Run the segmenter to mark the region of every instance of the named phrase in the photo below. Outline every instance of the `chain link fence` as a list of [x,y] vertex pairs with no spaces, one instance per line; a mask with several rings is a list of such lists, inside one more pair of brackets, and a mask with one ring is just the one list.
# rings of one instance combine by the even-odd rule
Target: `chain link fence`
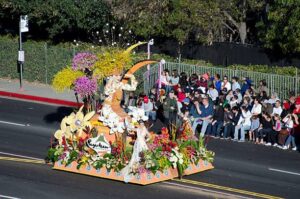
[[[50,84],[54,75],[55,74],[64,67],[71,62],[72,58],[76,51],[76,47],[67,47],[50,45],[46,43],[42,42],[35,42],[31,41],[29,42],[24,42],[23,47],[25,54],[24,72],[23,74],[25,79],[29,81],[36,81],[47,84]],[[17,63],[18,49],[18,41],[10,39],[0,38],[0,77],[19,78]]]
[[[280,98],[280,99],[284,99],[288,98],[291,93],[298,95],[299,92],[300,78],[296,76],[295,77],[291,76],[278,75],[276,74],[263,73],[252,71],[233,70],[233,69],[215,67],[199,66],[191,65],[187,64],[175,63],[168,62],[164,65],[163,69],[167,69],[170,71],[176,69],[179,73],[184,72],[190,75],[194,73],[199,74],[203,74],[209,71],[211,75],[218,73],[222,76],[227,75],[229,79],[235,76],[240,77],[238,78],[246,77],[250,78],[253,82],[256,87],[260,80],[266,80],[268,87],[271,92],[276,92]],[[158,72],[159,66],[155,65],[151,67],[150,73],[146,72],[143,74],[144,82],[143,80],[144,86],[144,92],[148,93],[152,87],[154,87],[158,79]]]

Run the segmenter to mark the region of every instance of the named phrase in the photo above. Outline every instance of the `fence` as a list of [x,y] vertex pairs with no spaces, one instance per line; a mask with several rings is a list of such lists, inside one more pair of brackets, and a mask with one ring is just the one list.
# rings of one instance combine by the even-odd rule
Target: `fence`
[[[71,62],[72,58],[75,53],[75,47],[66,47],[50,45],[44,42],[35,42],[31,41],[29,42],[25,42],[23,47],[25,51],[24,80],[33,81],[37,81],[43,83],[50,84],[54,75],[62,68]],[[16,78],[20,77],[17,71],[17,63],[18,41],[10,39],[2,38],[0,36],[0,77],[5,77]]]
[[[185,72],[189,75],[194,74],[192,73],[203,74],[209,71],[212,75],[218,73],[222,76],[227,75],[230,80],[233,76],[242,77],[249,77],[253,82],[256,87],[260,80],[265,79],[269,88],[271,92],[275,92],[279,95],[280,99],[287,99],[291,92],[295,93],[297,95],[299,92],[300,78],[296,76],[288,76],[273,74],[250,71],[234,70],[232,69],[215,67],[199,66],[184,64],[167,62],[163,68],[170,70],[176,69],[180,73]],[[144,80],[144,93],[148,93],[150,89],[154,86],[158,78],[158,65],[154,65],[151,69],[150,74],[146,72],[143,74]]]

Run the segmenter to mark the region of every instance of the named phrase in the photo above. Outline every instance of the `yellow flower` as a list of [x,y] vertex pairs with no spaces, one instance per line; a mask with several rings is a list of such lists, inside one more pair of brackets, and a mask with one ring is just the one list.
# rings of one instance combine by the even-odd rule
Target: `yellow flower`
[[57,73],[54,77],[52,85],[54,89],[58,92],[62,92],[66,89],[70,89],[72,85],[73,85],[75,80],[79,77],[83,76],[84,74],[83,72],[79,71],[75,71],[70,67],[66,67]]
[[65,117],[62,121],[60,126],[60,130],[57,130],[54,135],[54,137],[58,140],[60,145],[62,144],[62,138],[65,137],[66,139],[70,139],[72,138],[72,134],[69,126],[67,126],[67,117]]
[[92,128],[92,124],[88,121],[94,116],[95,112],[96,111],[93,111],[88,113],[84,116],[83,111],[82,113],[83,105],[76,114],[74,113],[73,113],[69,116],[66,119],[66,123],[69,124],[71,132],[75,133],[76,131],[76,135],[77,139],[78,139],[85,136],[86,135],[84,131],[83,130],[87,127]]
[[121,73],[123,69],[127,69],[132,65],[130,65],[132,61],[130,52],[135,48],[140,45],[145,44],[145,43],[141,42],[131,46],[125,50],[117,49],[110,49],[110,50],[97,55],[98,59],[98,61],[94,64],[93,69],[94,69],[93,76],[100,80],[104,78],[105,77],[110,76],[115,73]]

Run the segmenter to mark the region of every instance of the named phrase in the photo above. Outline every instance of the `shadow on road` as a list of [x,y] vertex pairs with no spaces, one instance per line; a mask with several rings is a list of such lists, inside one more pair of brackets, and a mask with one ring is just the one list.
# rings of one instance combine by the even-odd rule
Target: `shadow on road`
[[74,109],[75,108],[69,107],[58,107],[56,110],[56,112],[50,113],[44,116],[43,120],[48,123],[60,123],[63,118],[68,115],[72,113]]

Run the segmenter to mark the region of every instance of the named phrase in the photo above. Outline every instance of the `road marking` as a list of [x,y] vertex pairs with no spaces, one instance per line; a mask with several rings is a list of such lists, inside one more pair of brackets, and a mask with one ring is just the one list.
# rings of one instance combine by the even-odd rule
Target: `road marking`
[[231,193],[236,193],[254,197],[269,199],[282,199],[281,197],[271,196],[273,195],[262,194],[254,192],[244,190],[233,188],[223,186],[212,184],[207,183],[198,181],[191,180],[185,179],[180,179],[182,180],[177,179],[173,179],[173,181],[182,182],[190,184],[198,185],[200,186],[212,188],[219,190],[233,192]]
[[277,169],[272,168],[268,168],[268,170],[279,172],[284,173],[295,175],[299,175],[300,177],[300,173],[299,173],[288,171]]
[[33,157],[21,155],[11,153],[3,152],[0,151],[0,154],[5,155],[11,156],[24,158],[36,160],[44,160],[42,159]]
[[20,198],[9,196],[4,195],[0,195],[0,198],[15,199],[20,199]]
[[43,160],[44,161],[40,160],[35,160],[20,158],[8,157],[0,156],[0,160],[12,161],[19,162],[28,163],[41,164],[45,164],[45,161]]
[[220,191],[217,191],[209,189],[197,187],[193,186],[185,185],[177,183],[167,182],[162,182],[163,184],[174,185],[172,186],[177,186],[181,187],[195,190],[204,191],[211,193],[213,193],[234,198],[249,199],[249,197],[247,197],[239,195],[228,193]]
[[0,120],[0,123],[13,125],[18,126],[24,126],[22,127],[27,126],[26,124],[22,124],[18,123],[10,122]]

